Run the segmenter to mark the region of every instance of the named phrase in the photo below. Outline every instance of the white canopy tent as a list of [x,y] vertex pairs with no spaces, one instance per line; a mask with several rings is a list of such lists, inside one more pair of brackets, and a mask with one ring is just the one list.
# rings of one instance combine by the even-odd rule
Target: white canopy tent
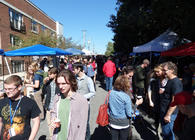
[[93,52],[86,49],[84,49],[81,51],[85,53],[85,55],[94,55],[94,53]]

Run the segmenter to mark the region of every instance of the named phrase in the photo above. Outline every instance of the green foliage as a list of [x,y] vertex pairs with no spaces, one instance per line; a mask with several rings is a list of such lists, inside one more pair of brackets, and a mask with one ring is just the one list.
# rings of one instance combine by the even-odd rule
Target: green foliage
[[72,39],[71,37],[69,38],[67,38],[65,42],[65,48],[73,48],[80,49],[81,51],[82,48],[80,44],[79,46],[77,42],[76,44]]
[[24,37],[23,43],[23,47],[29,46],[37,44],[40,44],[51,47],[56,47],[57,41],[57,37],[49,34],[44,33],[36,34],[35,34],[31,32],[30,35],[28,35],[25,39]]
[[112,42],[108,42],[107,47],[105,54],[107,56],[113,55],[114,51],[113,43]]
[[114,51],[119,52],[127,53],[132,52],[132,47],[146,43],[158,36],[163,32],[168,29],[170,29],[175,32],[179,34],[180,37],[184,37],[191,40],[195,40],[195,27],[194,29],[195,21],[195,10],[193,7],[195,6],[192,0],[117,0],[117,4],[116,8],[117,12],[117,15],[111,15],[110,20],[107,26],[110,27],[115,34],[113,39],[114,43]]
[[11,46],[10,49],[14,50],[17,49],[38,44],[41,44],[47,46],[56,48],[54,47],[56,47],[64,49],[72,47],[74,48],[81,49],[81,45],[78,45],[72,41],[72,38],[65,39],[63,36],[56,37],[55,35],[48,34],[43,32],[39,34],[34,34],[36,33],[29,32],[27,36],[22,36],[17,38],[16,44],[15,46]]
[[40,44],[51,47],[56,47],[57,41],[57,40],[56,36],[49,35],[45,33],[36,34],[31,32],[29,32],[28,35],[24,36],[22,36],[18,37],[18,41],[17,39],[16,44],[15,46],[11,46],[10,49],[14,50],[16,49],[23,48],[28,46],[37,45],[35,44]]

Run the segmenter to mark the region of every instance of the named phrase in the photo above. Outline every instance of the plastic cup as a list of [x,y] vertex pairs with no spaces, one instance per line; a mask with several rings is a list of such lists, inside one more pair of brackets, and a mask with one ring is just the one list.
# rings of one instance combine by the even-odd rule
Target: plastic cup
[[58,119],[59,118],[55,119],[54,123],[55,121],[56,128],[59,128],[61,124],[60,125],[60,120]]

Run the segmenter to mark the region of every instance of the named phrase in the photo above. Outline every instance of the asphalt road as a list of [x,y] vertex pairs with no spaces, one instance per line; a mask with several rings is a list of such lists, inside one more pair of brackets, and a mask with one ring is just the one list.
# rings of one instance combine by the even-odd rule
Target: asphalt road
[[[95,97],[91,99],[90,110],[90,126],[91,140],[110,140],[109,129],[110,128],[104,127],[98,127],[97,123],[96,125],[96,120],[98,113],[99,106],[104,103],[105,98],[107,93],[98,81],[96,85],[97,89]],[[161,137],[159,138],[156,134],[153,123],[154,123],[154,120],[148,117],[148,115],[142,111],[141,112],[141,113],[143,117],[141,123],[138,119],[133,121],[132,130],[132,140],[155,140],[162,139]],[[46,120],[45,120],[41,122],[39,131],[36,137],[36,140],[49,140],[49,133]],[[160,136],[160,127],[158,130]]]

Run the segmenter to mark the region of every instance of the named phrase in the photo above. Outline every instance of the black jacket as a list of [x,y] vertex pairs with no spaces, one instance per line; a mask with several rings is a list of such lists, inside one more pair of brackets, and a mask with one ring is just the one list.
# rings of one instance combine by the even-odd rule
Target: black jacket
[[[43,85],[43,87],[42,91],[44,98],[46,96],[44,107],[47,111],[49,108],[50,103],[51,99],[51,88],[50,84],[52,81],[53,80],[49,80],[48,82]],[[58,87],[59,86],[56,86],[55,93],[55,94],[60,93],[60,91]]]

